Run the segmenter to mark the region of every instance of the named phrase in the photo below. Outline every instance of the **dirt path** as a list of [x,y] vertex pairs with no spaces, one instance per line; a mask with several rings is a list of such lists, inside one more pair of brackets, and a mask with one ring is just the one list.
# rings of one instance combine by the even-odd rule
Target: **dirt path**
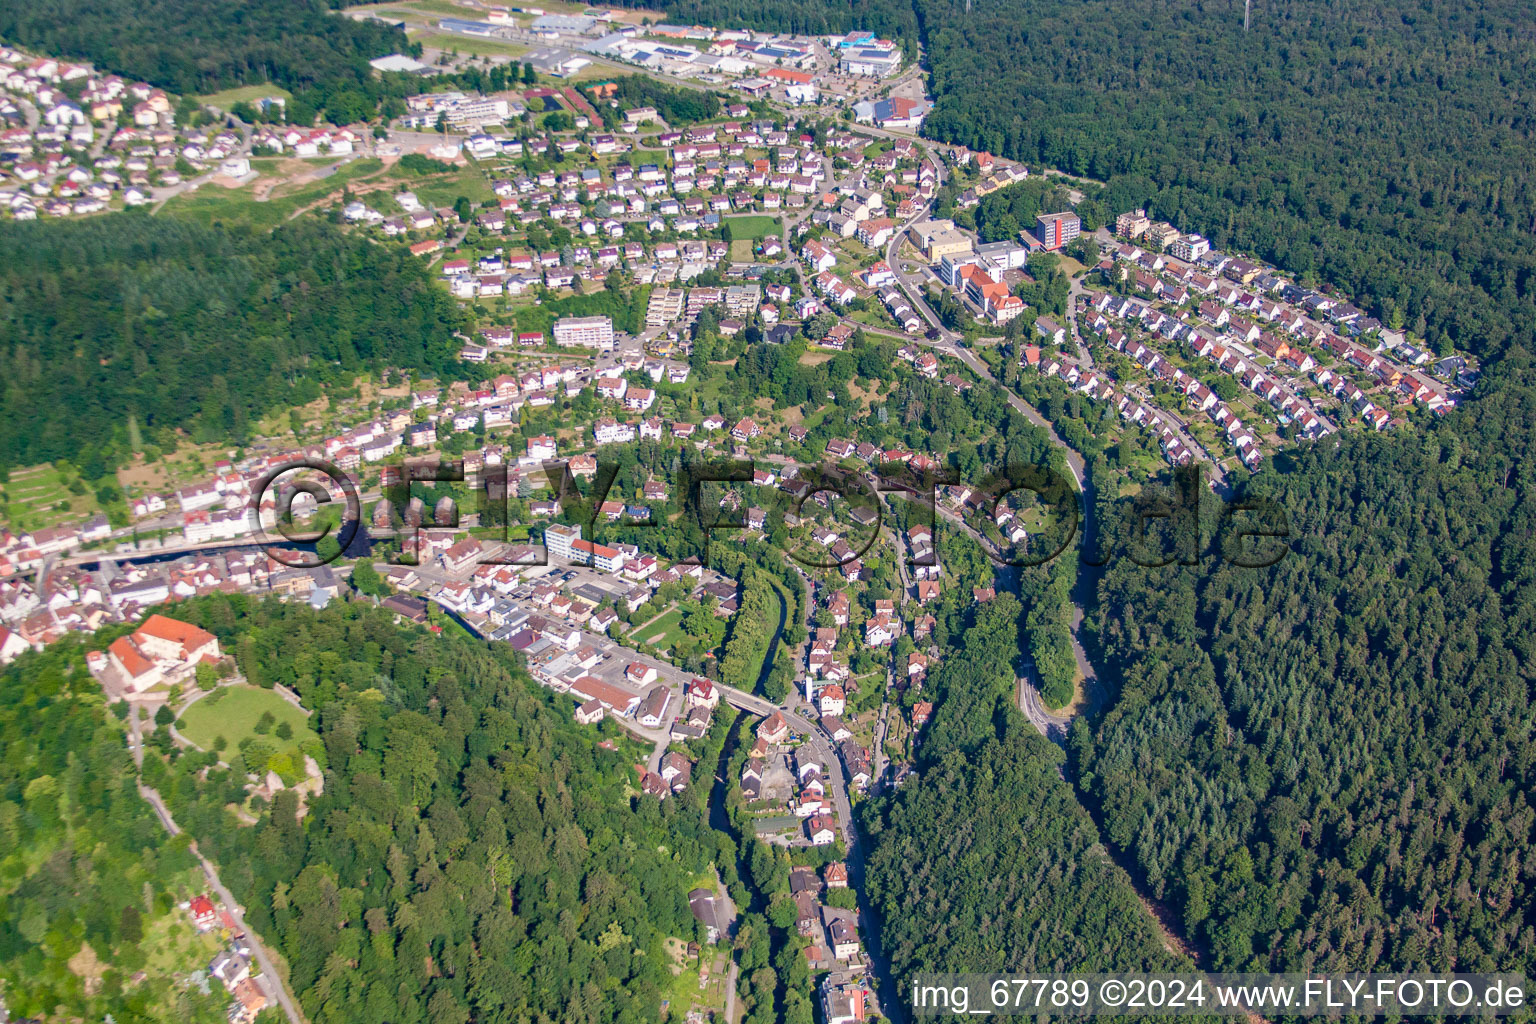
[[[378,170],[351,180],[342,186],[318,200],[294,210],[287,219],[292,220],[303,214],[335,202],[344,194],[349,191],[355,196],[360,196],[383,190],[391,183],[372,180],[387,172],[392,165],[387,163]],[[258,201],[264,201],[264,197],[258,197]]]

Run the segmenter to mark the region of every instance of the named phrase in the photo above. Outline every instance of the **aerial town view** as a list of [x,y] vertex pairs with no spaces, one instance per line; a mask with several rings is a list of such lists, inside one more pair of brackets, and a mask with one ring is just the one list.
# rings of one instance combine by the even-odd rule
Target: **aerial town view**
[[474,0],[247,0],[229,5],[40,2],[0,13],[0,807],[0,1022],[380,1024],[847,1024],[935,1016],[1519,1016],[1536,954],[1536,741],[1532,729],[1536,473],[1536,272],[1532,12],[1506,0],[1067,4],[1057,0],[653,0],[659,6],[508,6]]

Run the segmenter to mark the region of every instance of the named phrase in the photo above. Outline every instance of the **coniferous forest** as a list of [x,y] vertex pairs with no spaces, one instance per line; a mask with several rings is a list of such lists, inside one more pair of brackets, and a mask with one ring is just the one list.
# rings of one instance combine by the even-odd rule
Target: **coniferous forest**
[[1157,4],[995,0],[954,0],[917,0],[938,102],[924,129],[931,136],[1108,182],[1109,207],[1120,211],[1144,204],[1158,217],[1207,234],[1216,245],[1249,251],[1311,281],[1339,287],[1380,318],[1474,351],[1487,353],[1536,330],[1536,197],[1528,155],[1536,122],[1536,68],[1530,63],[1530,8],[1517,0],[1254,2],[1250,31],[1243,31],[1243,0]]
[[1151,892],[1175,903],[1191,936],[1209,947],[1215,967],[1230,970],[1530,970],[1536,937],[1536,862],[1532,862],[1536,752],[1531,736],[1532,638],[1536,620],[1530,452],[1536,420],[1536,376],[1522,347],[1500,364],[1477,401],[1427,432],[1387,438],[1358,435],[1290,453],[1253,481],[1253,489],[1280,501],[1289,519],[1291,553],[1270,569],[1245,571],[1208,558],[1204,566],[1153,570],[1118,562],[1106,569],[1093,627],[1119,688],[1114,708],[1094,728],[1079,724],[1070,744],[1083,792],[1102,812],[1110,841],[1131,853]]
[[[936,710],[918,754],[919,779],[867,805],[869,896],[886,918],[885,942],[898,978],[920,970],[1086,969],[1157,964],[1163,953],[1099,843],[1107,841],[1144,895],[1166,907],[1174,929],[1209,969],[1231,971],[1532,971],[1536,940],[1536,744],[1531,743],[1536,481],[1526,455],[1536,441],[1536,368],[1519,345],[1492,367],[1474,400],[1442,422],[1388,436],[1358,434],[1286,452],[1245,487],[1285,509],[1289,554],[1265,570],[1233,567],[1213,498],[1203,510],[1202,564],[1149,569],[1125,557],[1108,560],[1086,623],[1090,649],[1109,693],[1104,714],[1074,721],[1062,781],[1057,754],[1013,708],[1021,609],[1003,594],[946,630],[955,651],[930,678]],[[1109,536],[1133,536],[1128,503],[1100,502]]]
[[867,894],[884,920],[882,942],[898,979],[917,971],[986,972],[1045,970],[1173,970],[1179,962],[1158,945],[1151,919],[1101,845],[1093,822],[1059,773],[1063,755],[1033,729],[1013,705],[1022,605],[1012,594],[961,611],[950,635],[965,654],[945,659],[931,681],[937,716],[918,751],[921,778],[870,802],[861,821],[870,838]]

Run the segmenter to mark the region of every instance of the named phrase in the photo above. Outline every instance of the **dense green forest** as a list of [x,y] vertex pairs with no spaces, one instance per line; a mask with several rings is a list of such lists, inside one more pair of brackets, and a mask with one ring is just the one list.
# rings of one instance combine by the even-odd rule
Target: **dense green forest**
[[[100,1020],[110,1014],[120,1021],[176,1020],[219,1024],[226,999],[218,985],[210,995],[182,986],[174,978],[205,966],[197,960],[170,964],[168,932],[179,927],[188,943],[192,926],[174,904],[201,892],[202,878],[185,836],[170,839],[136,790],[134,769],[121,726],[107,711],[99,686],[85,669],[83,645],[67,638],[39,654],[28,654],[0,672],[0,874],[0,982],[10,1014],[19,1019],[49,1018],[57,1006],[82,1019]],[[130,978],[143,969],[148,977],[134,985]]]
[[[981,605],[970,600],[970,587],[994,584],[994,567],[971,537],[946,523],[939,532],[942,563],[957,577],[938,607],[934,638],[947,653],[920,695],[937,705],[916,749],[917,778],[864,804],[859,817],[869,839],[865,894],[882,920],[882,945],[899,985],[915,971],[971,971],[1166,968],[1174,966],[1126,878],[1104,853],[1095,825],[1060,774],[1064,756],[1030,726],[1016,708],[1015,683],[1024,649],[1031,649],[1054,680],[1058,648],[1065,643],[1065,595],[1076,567],[1073,558],[1017,571],[1014,588]],[[986,410],[998,433],[978,447],[970,404],[1001,400],[1000,389],[977,387],[951,402],[916,382],[904,390],[911,429],[941,434],[967,455],[953,460],[965,479],[980,480],[987,465],[1050,465],[1065,473],[1060,453],[1045,433],[1006,407]],[[897,521],[906,521],[911,511],[898,506]]]
[[316,0],[233,0],[211,5],[189,0],[42,0],[38,3],[0,5],[0,39],[51,55],[84,59],[103,70],[147,81],[176,93],[190,95],[270,81],[299,95],[305,108],[323,108],[326,96],[367,92],[371,73],[367,60],[409,47],[402,32],[377,21],[356,21],[330,12]]
[[713,765],[701,766],[695,792],[663,802],[639,797],[631,763],[644,752],[609,723],[600,728],[618,749],[601,749],[594,731],[570,720],[570,703],[533,685],[508,646],[396,626],[388,614],[361,603],[336,603],[323,612],[238,596],[203,599],[183,606],[178,613],[211,629],[260,682],[286,681],[317,711],[311,721],[325,745],[325,795],[312,799],[301,823],[292,791],[281,793],[254,826],[241,826],[224,807],[242,785],[210,755],[184,754],[171,763],[149,762],[145,772],[249,908],[251,923],[281,949],[305,1012],[316,1024],[553,1021],[651,1021],[672,980],[662,938],[697,936],[685,894],[714,858],[735,862],[727,840],[709,829],[701,805]]
[[1028,724],[1013,703],[1022,604],[1005,592],[989,603],[957,609],[958,627],[949,632],[959,647],[931,676],[936,716],[918,750],[920,778],[869,802],[862,819],[869,836],[867,895],[884,920],[882,942],[899,983],[918,971],[953,972],[1172,969],[1177,962],[1159,946],[1151,917],[1140,907],[1126,879],[1104,853],[1095,825],[1058,772],[1063,755]]
[[1533,967],[1533,790],[1536,774],[1530,703],[1536,612],[1532,450],[1536,435],[1536,372],[1518,347],[1485,379],[1479,399],[1430,430],[1390,437],[1351,435],[1335,443],[1287,451],[1252,484],[1287,510],[1292,552],[1271,569],[1243,570],[1209,558],[1201,568],[1142,569],[1121,559],[1106,570],[1094,627],[1121,691],[1113,709],[1094,729],[1078,726],[1072,743],[1084,790],[1099,804],[1113,843],[1131,852],[1150,889],[1177,904],[1192,935],[1210,948],[1217,969],[1527,970]]
[[[626,109],[641,106],[652,106],[668,124],[683,124],[710,119],[718,114],[721,108],[720,100],[715,94],[695,89],[678,88],[641,75],[628,75],[613,80],[616,88],[611,97]],[[607,125],[617,124],[620,119],[620,111],[604,103],[597,109]]]
[[187,431],[196,440],[241,440],[262,413],[313,401],[326,383],[348,381],[360,371],[388,366],[443,371],[456,364],[458,344],[451,337],[461,315],[424,266],[401,248],[371,244],[314,221],[296,222],[267,235],[198,226],[173,219],[122,216],[67,223],[14,223],[0,226],[0,248],[9,254],[0,270],[0,418],[13,425],[0,440],[0,464],[20,466],[69,457],[89,479],[99,478],[126,452],[132,419],[146,440],[172,449],[170,431]]

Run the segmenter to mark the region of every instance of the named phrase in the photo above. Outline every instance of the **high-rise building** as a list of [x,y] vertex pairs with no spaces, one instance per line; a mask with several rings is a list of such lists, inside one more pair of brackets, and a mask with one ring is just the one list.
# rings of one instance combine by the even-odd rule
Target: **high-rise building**
[[1042,214],[1037,216],[1036,236],[1046,250],[1060,249],[1078,236],[1081,230],[1080,218],[1076,214],[1069,212]]
[[545,545],[550,556],[568,561],[574,558],[574,542],[581,539],[582,529],[580,525],[567,525],[555,523],[546,526],[544,532]]
[[1130,212],[1120,214],[1117,218],[1116,225],[1116,233],[1123,238],[1134,240],[1144,234],[1150,226],[1151,222],[1144,209],[1137,209]]

